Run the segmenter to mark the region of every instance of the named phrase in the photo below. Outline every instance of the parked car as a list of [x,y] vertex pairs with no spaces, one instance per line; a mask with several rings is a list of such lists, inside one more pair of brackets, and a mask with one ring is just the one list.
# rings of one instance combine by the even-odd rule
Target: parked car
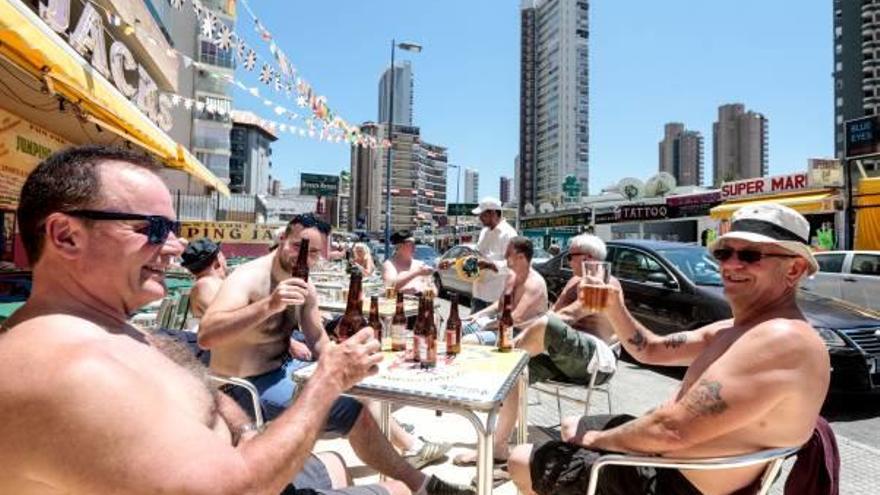
[[[434,275],[435,282],[441,294],[447,293],[451,291],[470,297],[472,294],[472,282],[463,280],[458,277],[455,267],[452,266],[443,270],[437,270]],[[461,244],[448,249],[439,259],[439,261],[448,260],[453,260],[462,257],[478,254],[475,248],[475,244]]]
[[802,284],[803,289],[825,296],[840,299],[862,307],[880,311],[880,251],[830,251],[815,254],[820,267],[819,272]]
[[422,261],[433,268],[436,268],[438,259],[440,255],[432,246],[425,244],[416,244],[413,256],[416,260]]
[[534,246],[533,256],[530,264],[534,267],[541,264],[545,263],[551,259],[552,255],[544,249],[538,246]]
[[[608,241],[608,259],[612,264],[612,272],[622,285],[626,305],[635,318],[660,335],[699,328],[711,322],[731,317],[731,311],[724,297],[718,264],[703,247],[672,242],[637,240]],[[828,347],[833,370],[831,388],[839,391],[880,392],[880,314],[808,291],[798,290],[798,305]],[[545,277],[550,295],[556,297],[572,274],[567,262],[567,250],[536,269]]]

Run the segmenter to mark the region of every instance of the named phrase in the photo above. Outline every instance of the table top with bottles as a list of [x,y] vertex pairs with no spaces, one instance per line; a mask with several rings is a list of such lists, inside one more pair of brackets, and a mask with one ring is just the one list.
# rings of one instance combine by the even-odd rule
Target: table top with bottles
[[[460,353],[455,356],[443,356],[438,359],[438,365],[430,369],[423,369],[418,362],[409,362],[404,359],[404,352],[384,351],[378,374],[363,380],[349,392],[354,395],[414,405],[436,406],[445,405],[479,411],[493,410],[505,398],[527,363],[529,354],[517,349],[507,352],[499,352],[496,347],[476,345],[462,345]],[[292,380],[305,383],[314,371],[314,366],[310,365],[293,373]]]

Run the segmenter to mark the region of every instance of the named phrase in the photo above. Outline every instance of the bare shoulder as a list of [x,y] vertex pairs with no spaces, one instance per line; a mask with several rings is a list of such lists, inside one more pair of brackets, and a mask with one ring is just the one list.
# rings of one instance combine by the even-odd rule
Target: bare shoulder
[[529,290],[546,292],[546,282],[542,276],[538,272],[532,268],[530,268],[529,276],[526,282]]
[[797,358],[801,359],[808,356],[820,356],[827,359],[827,348],[815,329],[807,322],[801,319],[785,318],[773,318],[760,323],[746,333],[743,340],[751,345],[766,348],[766,352],[777,354],[792,359]]

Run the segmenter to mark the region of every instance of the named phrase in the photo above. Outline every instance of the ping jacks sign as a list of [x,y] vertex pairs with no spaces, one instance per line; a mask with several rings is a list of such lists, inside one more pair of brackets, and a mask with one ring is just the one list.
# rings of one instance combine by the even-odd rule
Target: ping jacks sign
[[[110,38],[105,27],[105,19],[92,3],[84,1],[82,10],[75,17],[71,8],[71,0],[40,0],[38,4],[38,12],[43,21],[54,31],[68,38],[70,45],[97,71],[114,84],[116,88],[164,131],[169,131],[173,125],[171,113],[172,104],[171,97],[165,94],[160,94],[158,86],[142,64],[137,63],[130,49],[121,41]],[[112,15],[106,22],[111,26],[120,24],[118,16]]]

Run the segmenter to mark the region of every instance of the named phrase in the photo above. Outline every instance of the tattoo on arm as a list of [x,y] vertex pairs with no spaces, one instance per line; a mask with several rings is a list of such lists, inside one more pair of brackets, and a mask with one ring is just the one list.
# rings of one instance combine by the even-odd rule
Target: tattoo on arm
[[666,337],[663,342],[665,347],[669,349],[673,349],[677,348],[681,346],[687,342],[688,338],[687,334],[682,332],[683,333],[678,333],[672,334]]
[[706,416],[719,415],[729,407],[720,395],[722,384],[717,381],[711,381],[703,379],[686,394],[683,399],[683,405],[692,413],[697,417]]
[[636,329],[634,331],[634,335],[626,340],[631,344],[635,346],[636,350],[643,351],[647,346],[647,340],[640,330]]

